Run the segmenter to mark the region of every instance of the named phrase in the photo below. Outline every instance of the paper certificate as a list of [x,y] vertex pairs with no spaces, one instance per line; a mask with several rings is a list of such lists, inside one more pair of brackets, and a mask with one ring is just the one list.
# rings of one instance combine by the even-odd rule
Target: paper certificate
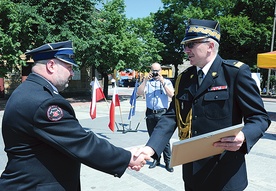
[[243,124],[239,124],[239,125],[232,126],[230,127],[204,134],[198,136],[183,140],[175,142],[172,145],[172,154],[170,164],[171,167],[179,165],[184,164],[201,159],[222,153],[225,150],[222,148],[215,147],[214,148],[213,143],[219,141],[221,138],[231,136],[235,136],[240,132],[244,125]]

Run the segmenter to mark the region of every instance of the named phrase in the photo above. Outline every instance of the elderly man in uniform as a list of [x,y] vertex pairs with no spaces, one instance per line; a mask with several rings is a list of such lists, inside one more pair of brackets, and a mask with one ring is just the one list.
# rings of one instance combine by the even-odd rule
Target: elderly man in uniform
[[220,147],[226,150],[221,155],[217,155],[192,162],[183,165],[183,174],[184,186],[186,191],[241,191],[245,189],[248,183],[245,159],[245,154],[249,153],[254,144],[261,138],[270,124],[269,118],[265,109],[256,84],[247,65],[241,62],[233,60],[224,60],[218,54],[220,38],[220,27],[217,21],[208,20],[190,19],[185,36],[182,42],[184,50],[190,61],[191,66],[178,76],[175,85],[175,95],[168,110],[161,118],[154,130],[146,146],[139,151],[137,155],[142,152],[151,155],[155,158],[159,157],[165,146],[177,127],[178,127],[180,139],[185,139],[239,124],[244,122],[244,128],[235,136],[221,138],[219,142],[214,143],[214,147]]
[[95,169],[112,175],[120,178],[128,167],[138,170],[145,164],[149,157],[144,156],[137,158],[129,151],[114,146],[104,139],[100,139],[92,132],[86,132],[82,127],[76,117],[72,106],[58,93],[67,87],[70,79],[74,75],[73,66],[78,66],[73,59],[74,55],[71,41],[52,43],[46,44],[33,50],[26,52],[26,56],[31,56],[35,62],[32,68],[32,72],[28,77],[11,95],[6,105],[2,123],[2,129],[5,148],[8,158],[8,163],[0,178],[0,190],[8,190],[12,191],[16,190],[29,191],[42,190],[49,191],[53,190],[60,191],[75,191],[80,190],[80,167],[81,163]]

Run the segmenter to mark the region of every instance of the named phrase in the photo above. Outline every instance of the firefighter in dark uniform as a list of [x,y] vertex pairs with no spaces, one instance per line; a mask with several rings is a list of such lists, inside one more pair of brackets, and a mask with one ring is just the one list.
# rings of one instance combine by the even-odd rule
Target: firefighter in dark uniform
[[12,94],[7,102],[3,118],[2,125],[3,138],[8,159],[8,163],[0,178],[0,190],[21,191],[33,191],[37,190],[44,191],[75,191],[80,190],[80,167],[81,163],[95,169],[115,176],[120,178],[129,166],[136,170],[140,169],[149,157],[135,159],[133,154],[129,151],[114,146],[104,139],[100,139],[92,132],[86,132],[82,127],[76,118],[73,108],[59,93],[68,86],[69,79],[74,75],[73,66],[77,66],[73,58],[74,54],[71,41],[64,42],[52,43],[46,44],[33,50],[25,52],[27,56],[32,56],[35,63],[32,68],[32,72],[28,77]]
[[220,27],[218,22],[209,20],[190,19],[182,44],[192,66],[179,75],[176,81],[175,88],[175,95],[168,110],[162,117],[155,128],[146,146],[138,151],[137,155],[142,152],[151,155],[155,158],[159,157],[166,144],[173,134],[176,128],[178,128],[180,139],[184,139],[243,123],[245,127],[235,136],[222,138],[220,142],[214,143],[214,146],[223,148],[226,152],[222,154],[206,158],[189,163],[183,165],[183,175],[185,191],[242,191],[247,187],[248,181],[245,160],[245,156],[253,146],[263,135],[270,124],[270,120],[266,111],[259,93],[259,90],[252,76],[248,65],[238,61],[222,59],[218,54],[220,38]]

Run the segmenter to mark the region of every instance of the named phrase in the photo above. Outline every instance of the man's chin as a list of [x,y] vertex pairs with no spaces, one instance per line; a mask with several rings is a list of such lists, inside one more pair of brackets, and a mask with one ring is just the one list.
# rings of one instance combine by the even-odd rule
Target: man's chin
[[69,84],[68,83],[66,84],[62,87],[59,87],[58,90],[60,92],[64,91],[65,89],[69,87]]
[[189,60],[191,65],[193,65],[194,67],[195,63],[193,60],[192,60]]

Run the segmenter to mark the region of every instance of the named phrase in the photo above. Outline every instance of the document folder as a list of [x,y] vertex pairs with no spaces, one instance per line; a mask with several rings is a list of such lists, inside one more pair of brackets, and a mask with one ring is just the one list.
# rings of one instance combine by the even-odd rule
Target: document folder
[[201,159],[222,153],[225,150],[222,148],[215,147],[214,148],[213,143],[219,141],[221,138],[231,136],[235,136],[240,132],[244,125],[242,124],[241,124],[229,127],[219,130],[204,134],[194,137],[179,141],[173,143],[172,146],[172,154],[170,164],[171,167],[179,165],[184,164]]

